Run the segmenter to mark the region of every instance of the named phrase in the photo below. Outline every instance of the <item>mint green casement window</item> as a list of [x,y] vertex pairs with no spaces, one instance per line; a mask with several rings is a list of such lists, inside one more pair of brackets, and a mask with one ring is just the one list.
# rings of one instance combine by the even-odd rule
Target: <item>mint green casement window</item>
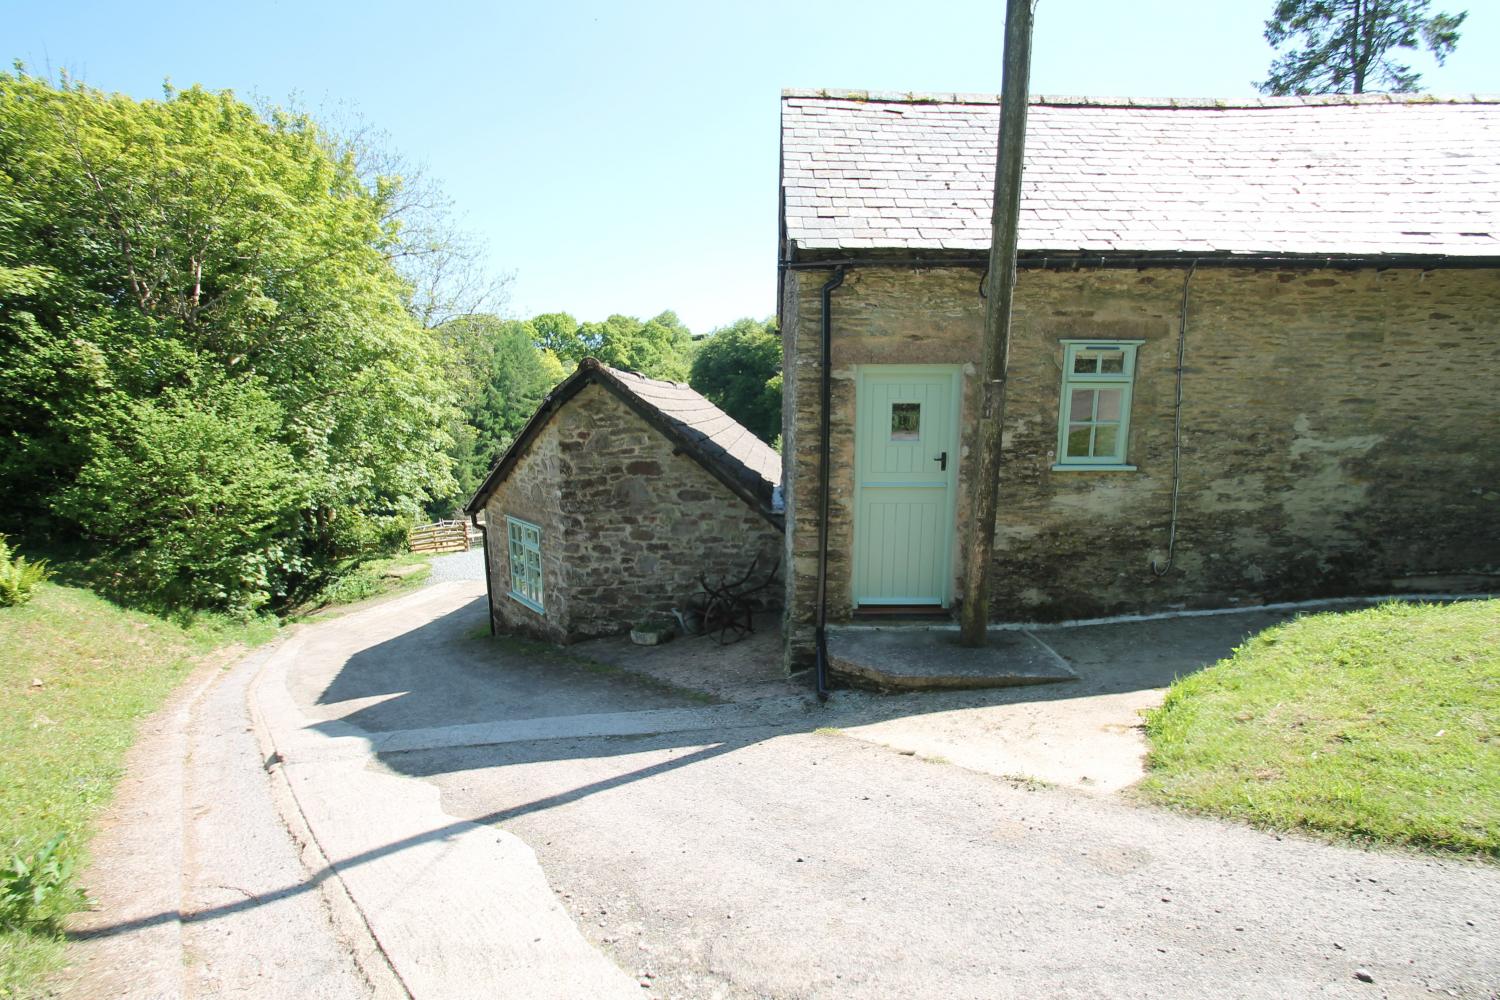
[[1064,356],[1058,448],[1054,471],[1087,469],[1132,471],[1134,467],[1126,463],[1131,399],[1136,350],[1141,341],[1063,341]]
[[538,612],[543,612],[543,589],[540,550],[541,530],[536,525],[506,516],[510,575],[510,596],[527,607]]

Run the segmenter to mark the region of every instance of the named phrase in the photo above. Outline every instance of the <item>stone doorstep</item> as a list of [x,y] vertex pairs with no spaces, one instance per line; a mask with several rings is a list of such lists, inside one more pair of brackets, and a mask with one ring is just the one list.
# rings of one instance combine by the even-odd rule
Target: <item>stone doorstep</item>
[[852,685],[884,691],[992,688],[1077,680],[1077,676],[1064,659],[1032,632],[1025,630],[991,630],[985,647],[971,648],[959,645],[957,629],[950,627],[901,625],[829,627],[828,632],[828,653],[831,675]]

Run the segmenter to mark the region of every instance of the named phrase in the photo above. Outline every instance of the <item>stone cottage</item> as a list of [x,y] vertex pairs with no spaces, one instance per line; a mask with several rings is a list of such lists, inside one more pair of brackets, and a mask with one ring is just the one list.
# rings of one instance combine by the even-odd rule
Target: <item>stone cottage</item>
[[669,612],[700,591],[699,574],[713,581],[741,576],[758,556],[761,577],[780,562],[783,520],[772,504],[781,473],[777,452],[688,386],[649,378],[586,359],[546,399],[477,491],[465,512],[485,512],[487,575],[492,621],[499,629],[561,643],[624,631],[651,613]]
[[[989,590],[992,622],[1042,621],[1346,595],[1495,590],[1500,583],[1500,156],[1500,99],[1376,96],[1204,102],[1033,98],[1029,116],[997,530]],[[787,666],[812,662],[819,625],[892,610],[946,614],[956,605],[970,505],[969,454],[977,395],[999,99],[985,96],[786,91],[782,100],[779,318],[784,335]],[[819,471],[826,453],[828,485],[824,504]]]

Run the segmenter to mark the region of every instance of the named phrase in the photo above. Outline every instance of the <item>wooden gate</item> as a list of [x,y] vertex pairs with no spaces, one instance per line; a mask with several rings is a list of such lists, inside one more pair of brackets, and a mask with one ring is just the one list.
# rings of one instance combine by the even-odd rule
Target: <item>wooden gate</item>
[[468,551],[470,547],[469,535],[467,522],[460,520],[446,520],[416,527],[410,530],[408,538],[410,551],[414,553],[446,553]]

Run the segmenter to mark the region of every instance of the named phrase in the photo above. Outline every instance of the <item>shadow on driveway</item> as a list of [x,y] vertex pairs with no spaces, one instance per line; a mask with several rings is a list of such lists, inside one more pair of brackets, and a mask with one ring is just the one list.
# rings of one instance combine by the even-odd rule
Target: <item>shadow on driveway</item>
[[[715,756],[768,738],[826,727],[865,728],[880,743],[888,731],[917,742],[931,732],[948,741],[932,751],[957,760],[975,710],[1017,705],[1004,716],[1009,732],[989,718],[983,739],[1051,741],[1070,726],[1110,730],[1103,736],[1079,733],[1093,758],[1125,755],[1137,767],[1136,709],[1154,702],[1155,690],[1230,653],[1244,638],[1292,616],[1289,612],[1260,612],[1037,630],[1036,635],[1070,663],[1080,677],[1073,683],[886,696],[838,691],[826,706],[813,700],[802,678],[785,679],[780,672],[778,635],[767,628],[737,649],[702,638],[679,639],[659,649],[631,647],[622,640],[602,640],[564,649],[488,634],[482,595],[445,611],[442,604],[414,615],[410,629],[388,621],[372,629],[345,626],[339,638],[304,656],[289,681],[293,696],[323,732],[348,735],[341,722],[372,734],[490,724],[491,730],[453,731],[450,742],[379,754],[379,761],[395,772],[425,777],[470,766],[466,746],[508,744],[528,762],[596,756],[613,745],[621,755],[638,751],[637,739],[606,740],[600,737],[659,737],[653,746],[695,748],[666,767],[690,763],[708,745]],[[1095,698],[1107,717],[1065,704]],[[1040,736],[1015,721],[1022,717],[1043,717]],[[1073,750],[1065,743],[1046,752],[1066,758]],[[607,657],[615,662],[604,665],[579,653]],[[507,735],[504,723],[530,723]],[[591,793],[586,786],[568,794],[571,799]],[[1142,698],[1103,699],[1135,692]],[[1033,767],[1025,772],[1059,780]],[[517,804],[522,812],[546,807]]]

